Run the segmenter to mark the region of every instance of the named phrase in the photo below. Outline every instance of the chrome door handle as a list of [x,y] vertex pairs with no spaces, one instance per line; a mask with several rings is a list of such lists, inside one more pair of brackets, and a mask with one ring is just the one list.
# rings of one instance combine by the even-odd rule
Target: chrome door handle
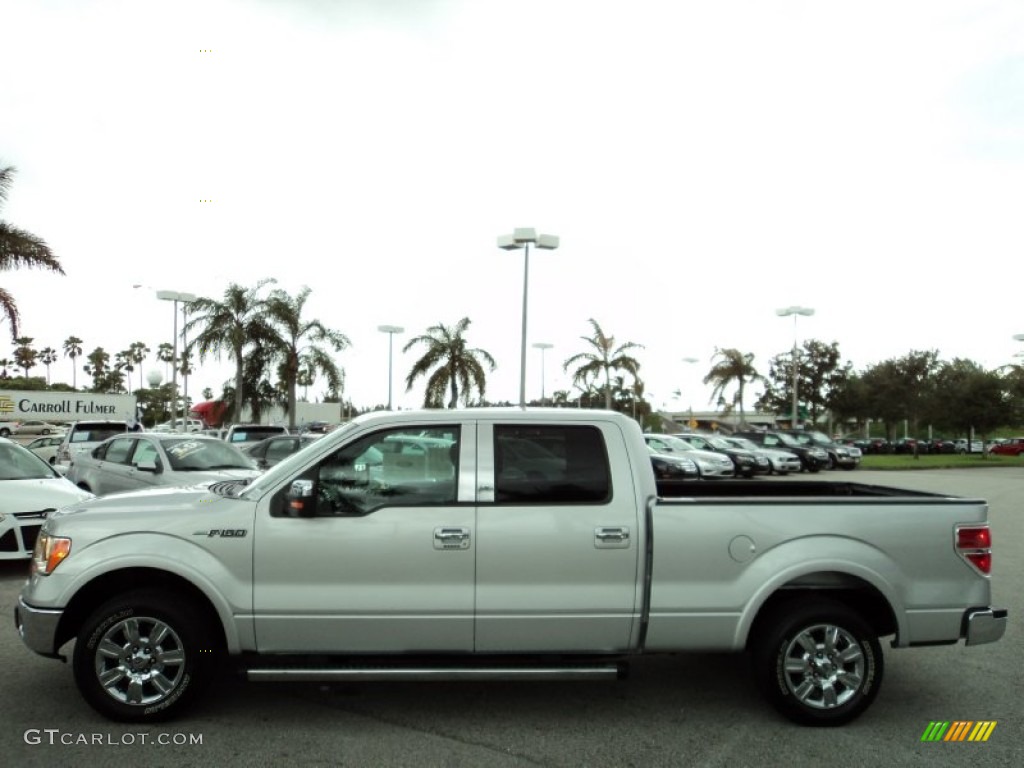
[[595,546],[599,548],[628,548],[630,539],[630,532],[628,527],[600,527],[595,529]]
[[439,550],[466,549],[470,546],[470,532],[467,528],[447,527],[435,528],[433,534],[433,544],[434,548]]

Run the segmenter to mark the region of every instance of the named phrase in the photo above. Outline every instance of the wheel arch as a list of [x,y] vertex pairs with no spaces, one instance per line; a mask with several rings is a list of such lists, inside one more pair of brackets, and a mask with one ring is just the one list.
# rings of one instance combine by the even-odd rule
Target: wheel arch
[[182,576],[158,568],[136,567],[126,567],[99,575],[80,588],[64,610],[57,630],[55,648],[59,648],[75,637],[88,616],[102,604],[116,595],[141,589],[152,589],[171,593],[183,597],[200,612],[202,620],[212,629],[214,639],[222,648],[226,648],[228,644],[223,623],[215,606],[208,596],[197,586]]
[[823,598],[841,603],[861,616],[872,628],[878,637],[900,633],[900,625],[896,613],[890,601],[878,587],[866,578],[848,572],[833,570],[820,570],[801,575],[777,586],[763,598],[755,610],[749,612],[741,623],[740,631],[745,633],[742,646],[750,650],[763,634],[763,625],[791,605],[805,601],[809,598]]

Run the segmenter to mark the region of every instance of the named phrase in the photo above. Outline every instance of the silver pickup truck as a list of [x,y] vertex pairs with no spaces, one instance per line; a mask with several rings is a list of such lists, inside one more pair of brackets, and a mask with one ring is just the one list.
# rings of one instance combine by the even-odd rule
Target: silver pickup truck
[[684,498],[659,499],[649,456],[636,422],[610,411],[477,409],[374,414],[358,418],[252,480],[104,496],[50,515],[38,538],[30,576],[14,613],[25,645],[42,655],[59,658],[62,647],[74,639],[73,670],[81,694],[98,712],[121,721],[148,722],[176,715],[230,661],[255,681],[616,677],[638,656],[689,651],[749,651],[759,686],[773,705],[797,723],[839,725],[861,714],[876,696],[884,672],[880,638],[891,637],[893,646],[996,642],[1006,630],[1006,611],[990,607],[991,538],[985,502],[844,482],[736,481],[694,482]]

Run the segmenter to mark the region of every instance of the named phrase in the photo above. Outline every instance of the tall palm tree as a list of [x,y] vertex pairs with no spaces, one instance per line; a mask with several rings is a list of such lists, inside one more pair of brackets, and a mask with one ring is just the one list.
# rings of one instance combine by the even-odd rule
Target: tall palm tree
[[128,351],[131,364],[138,367],[140,374],[140,380],[139,389],[143,389],[143,375],[142,364],[151,350],[143,341],[137,341],[130,344]]
[[744,404],[744,392],[748,384],[765,380],[753,365],[754,353],[743,353],[734,348],[717,348],[712,358],[713,366],[703,380],[704,384],[713,384],[711,400],[725,400],[724,392],[735,384],[736,390],[732,399],[732,405],[739,407],[741,425],[745,423]]
[[47,385],[50,386],[50,365],[54,363],[58,358],[57,351],[47,345],[40,353],[40,362],[42,362],[46,368],[47,376]]
[[77,390],[77,371],[76,358],[82,355],[83,350],[82,346],[83,340],[74,336],[69,336],[63,343],[63,348],[65,357],[70,357],[72,361],[73,379],[73,389]]
[[467,404],[474,387],[482,400],[486,389],[486,374],[483,363],[492,371],[496,368],[496,363],[490,354],[482,349],[468,348],[464,336],[471,322],[467,316],[453,326],[447,327],[440,323],[427,329],[427,333],[413,338],[402,348],[405,353],[418,344],[427,347],[422,356],[415,362],[406,379],[407,391],[411,390],[416,380],[421,376],[428,376],[423,407],[441,408],[446,390],[450,391],[449,408],[456,408],[461,394],[463,404]]
[[266,299],[260,297],[259,293],[264,286],[276,282],[272,279],[262,279],[249,289],[234,283],[229,284],[220,301],[203,297],[187,304],[186,311],[189,318],[184,324],[183,332],[191,337],[188,346],[188,350],[198,350],[199,361],[203,362],[208,354],[214,354],[219,360],[225,351],[235,363],[234,390],[234,419],[240,418],[244,397],[244,365],[246,348],[271,338],[273,334],[264,316],[266,309]]
[[584,384],[603,375],[605,386],[605,409],[612,409],[612,389],[611,374],[612,370],[629,372],[635,379],[640,365],[636,359],[626,353],[632,349],[642,349],[644,345],[628,342],[615,346],[615,337],[606,334],[595,319],[588,319],[594,331],[594,336],[580,338],[592,346],[593,351],[577,353],[566,360],[563,364],[563,370],[568,372],[571,366],[578,365],[573,374],[573,384]]
[[266,345],[271,358],[284,364],[285,384],[290,429],[295,427],[296,389],[302,363],[315,374],[322,373],[331,389],[341,388],[342,372],[331,357],[330,351],[340,352],[350,345],[348,337],[337,331],[328,328],[318,319],[307,320],[302,317],[303,310],[312,289],[304,286],[295,297],[279,289],[272,291],[265,302],[266,320],[274,330],[273,336],[266,340]]
[[[26,231],[15,227],[0,218],[0,271],[8,270],[19,267],[42,268],[64,275],[64,271],[48,245],[40,238]],[[12,295],[0,286],[0,309],[10,324],[12,338],[18,338],[20,317],[16,304]],[[15,171],[13,167],[0,165],[0,206],[5,202]]]
[[165,342],[158,345],[157,356],[157,361],[165,363],[165,379],[170,379],[169,364],[176,364],[174,353],[174,346],[170,343]]
[[126,378],[128,389],[128,394],[131,394],[131,380],[130,375],[134,370],[134,366],[132,362],[132,355],[131,350],[123,350],[115,354],[114,369],[120,372],[127,372]]
[[105,384],[105,380],[108,374],[108,368],[110,356],[102,347],[96,347],[87,357],[89,363],[83,366],[83,370],[93,378],[93,391],[99,392],[104,390]]

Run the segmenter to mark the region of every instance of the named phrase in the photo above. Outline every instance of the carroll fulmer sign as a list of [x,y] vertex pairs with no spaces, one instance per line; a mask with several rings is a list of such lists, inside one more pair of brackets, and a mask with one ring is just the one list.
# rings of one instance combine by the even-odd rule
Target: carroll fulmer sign
[[0,390],[0,421],[19,421],[27,419],[35,419],[61,422],[85,419],[105,418],[119,420],[130,420],[135,416],[136,398],[131,395],[118,395],[72,392]]

